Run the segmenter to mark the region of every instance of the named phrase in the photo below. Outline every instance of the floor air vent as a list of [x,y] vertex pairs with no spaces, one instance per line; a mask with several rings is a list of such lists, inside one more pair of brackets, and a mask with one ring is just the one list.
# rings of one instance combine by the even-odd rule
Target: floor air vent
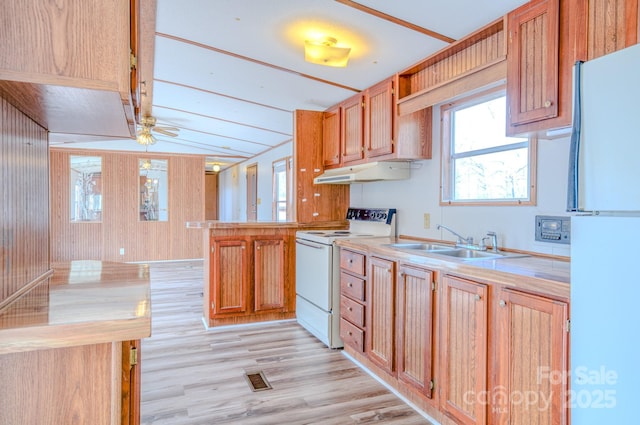
[[245,377],[252,391],[257,392],[255,391],[260,391],[267,390],[272,388],[264,375],[263,371],[247,373],[246,372]]

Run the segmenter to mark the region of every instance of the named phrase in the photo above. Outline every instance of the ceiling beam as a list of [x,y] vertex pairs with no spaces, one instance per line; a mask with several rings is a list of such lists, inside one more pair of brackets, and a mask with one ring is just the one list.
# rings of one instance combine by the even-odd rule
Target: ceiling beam
[[362,90],[334,82],[316,77],[276,65],[234,53],[201,43],[164,33],[156,33],[157,37],[162,37],[208,50],[223,54],[270,68],[322,83],[358,93]]
[[336,0],[337,2],[356,9],[358,10],[407,28],[448,43],[454,43],[456,40],[431,30],[419,26],[387,14],[377,10],[358,3],[351,0]]

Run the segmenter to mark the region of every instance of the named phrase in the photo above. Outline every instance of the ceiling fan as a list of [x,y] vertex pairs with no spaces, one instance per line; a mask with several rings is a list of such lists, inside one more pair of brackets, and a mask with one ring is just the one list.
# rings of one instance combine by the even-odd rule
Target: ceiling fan
[[153,133],[160,134],[171,137],[176,137],[179,130],[178,128],[174,127],[156,126],[156,118],[151,116],[141,118],[140,127],[136,134],[136,141],[142,145],[153,145],[157,140]]

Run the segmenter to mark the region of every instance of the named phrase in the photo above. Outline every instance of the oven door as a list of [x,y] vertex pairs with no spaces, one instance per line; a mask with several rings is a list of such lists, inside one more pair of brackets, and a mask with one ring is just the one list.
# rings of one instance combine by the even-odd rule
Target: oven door
[[296,294],[325,311],[331,312],[332,288],[333,246],[296,238]]

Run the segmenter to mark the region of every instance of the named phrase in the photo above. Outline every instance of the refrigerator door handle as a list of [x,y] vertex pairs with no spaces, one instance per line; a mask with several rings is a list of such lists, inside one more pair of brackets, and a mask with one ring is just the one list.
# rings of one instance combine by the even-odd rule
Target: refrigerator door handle
[[581,68],[584,61],[577,61],[574,66],[573,73],[573,108],[572,129],[570,143],[569,166],[569,170],[567,192],[567,212],[574,212],[579,211],[579,156],[580,146],[581,124]]

